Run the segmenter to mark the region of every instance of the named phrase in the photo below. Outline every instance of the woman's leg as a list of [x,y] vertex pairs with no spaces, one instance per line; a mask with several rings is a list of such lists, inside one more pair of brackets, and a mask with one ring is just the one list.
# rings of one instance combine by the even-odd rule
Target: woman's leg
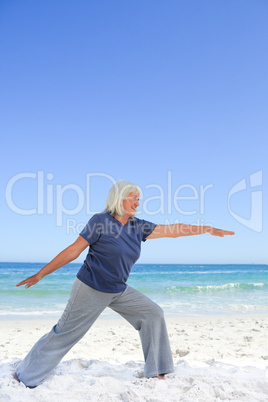
[[166,374],[174,371],[173,361],[163,311],[159,306],[147,297],[131,287],[127,287],[127,289],[114,301],[109,306],[110,308],[117,312],[122,316],[139,331],[141,341],[145,360],[145,377],[155,377],[161,374]]
[[42,383],[47,376],[55,367],[63,357],[85,334],[108,304],[110,303],[114,295],[97,291],[91,288],[76,278],[72,288],[69,300],[62,316],[59,321],[48,334],[44,335],[34,346],[25,358],[19,364],[16,371],[19,381],[21,381],[27,386],[34,387]]

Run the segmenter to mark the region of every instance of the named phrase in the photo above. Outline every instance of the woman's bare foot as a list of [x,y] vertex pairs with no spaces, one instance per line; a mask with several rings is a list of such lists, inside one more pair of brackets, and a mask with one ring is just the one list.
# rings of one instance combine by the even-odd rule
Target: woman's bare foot
[[153,378],[158,378],[160,380],[166,380],[166,378],[164,374],[161,374]]
[[[14,379],[20,383],[21,382],[18,377],[16,372],[13,372],[12,375]],[[26,388],[30,388],[31,389],[36,388],[36,386],[26,386]]]
[[19,382],[20,382],[20,381],[17,375],[16,370],[12,375],[15,380]]

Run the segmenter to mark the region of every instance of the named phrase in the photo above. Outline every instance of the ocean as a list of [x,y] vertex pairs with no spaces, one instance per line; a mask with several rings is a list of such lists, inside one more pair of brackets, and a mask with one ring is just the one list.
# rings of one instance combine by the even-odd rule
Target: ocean
[[[133,287],[149,297],[163,308],[166,316],[192,316],[215,315],[268,314],[268,265],[244,265],[234,264],[222,265],[164,264],[135,264],[132,270],[127,284]],[[41,263],[0,263],[0,320],[14,319],[59,318],[68,300],[71,287],[81,263],[75,263],[69,264],[46,277],[36,285],[28,289],[14,286],[19,282],[37,272],[45,264]],[[107,308],[100,317],[109,318],[119,317],[111,309]]]

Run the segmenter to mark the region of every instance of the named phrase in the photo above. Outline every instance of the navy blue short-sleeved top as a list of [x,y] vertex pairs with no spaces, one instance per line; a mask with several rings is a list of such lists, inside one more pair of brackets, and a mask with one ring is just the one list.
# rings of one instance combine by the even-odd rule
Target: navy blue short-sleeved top
[[94,289],[104,292],[111,293],[119,293],[126,289],[126,282],[129,276],[131,269],[140,256],[141,242],[146,240],[146,238],[152,233],[156,226],[154,223],[134,217],[129,219],[125,225],[117,220],[108,212],[94,214],[80,234],[90,245],[87,256],[77,275],[78,279]]

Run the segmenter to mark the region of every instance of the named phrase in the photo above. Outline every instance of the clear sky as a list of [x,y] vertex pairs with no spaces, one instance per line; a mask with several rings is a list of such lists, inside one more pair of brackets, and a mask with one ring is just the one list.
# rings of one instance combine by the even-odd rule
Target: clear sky
[[[139,183],[143,192],[138,217],[158,223],[183,222],[193,224],[208,224],[237,232],[235,236],[218,238],[206,235],[176,239],[148,240],[142,247],[140,263],[267,263],[267,185],[268,79],[268,2],[264,0],[135,0],[46,0],[0,0],[0,62],[1,196],[1,261],[46,262],[75,240],[83,226],[93,213],[103,210],[108,190],[114,180],[123,179]],[[77,261],[84,261],[85,253]]]

